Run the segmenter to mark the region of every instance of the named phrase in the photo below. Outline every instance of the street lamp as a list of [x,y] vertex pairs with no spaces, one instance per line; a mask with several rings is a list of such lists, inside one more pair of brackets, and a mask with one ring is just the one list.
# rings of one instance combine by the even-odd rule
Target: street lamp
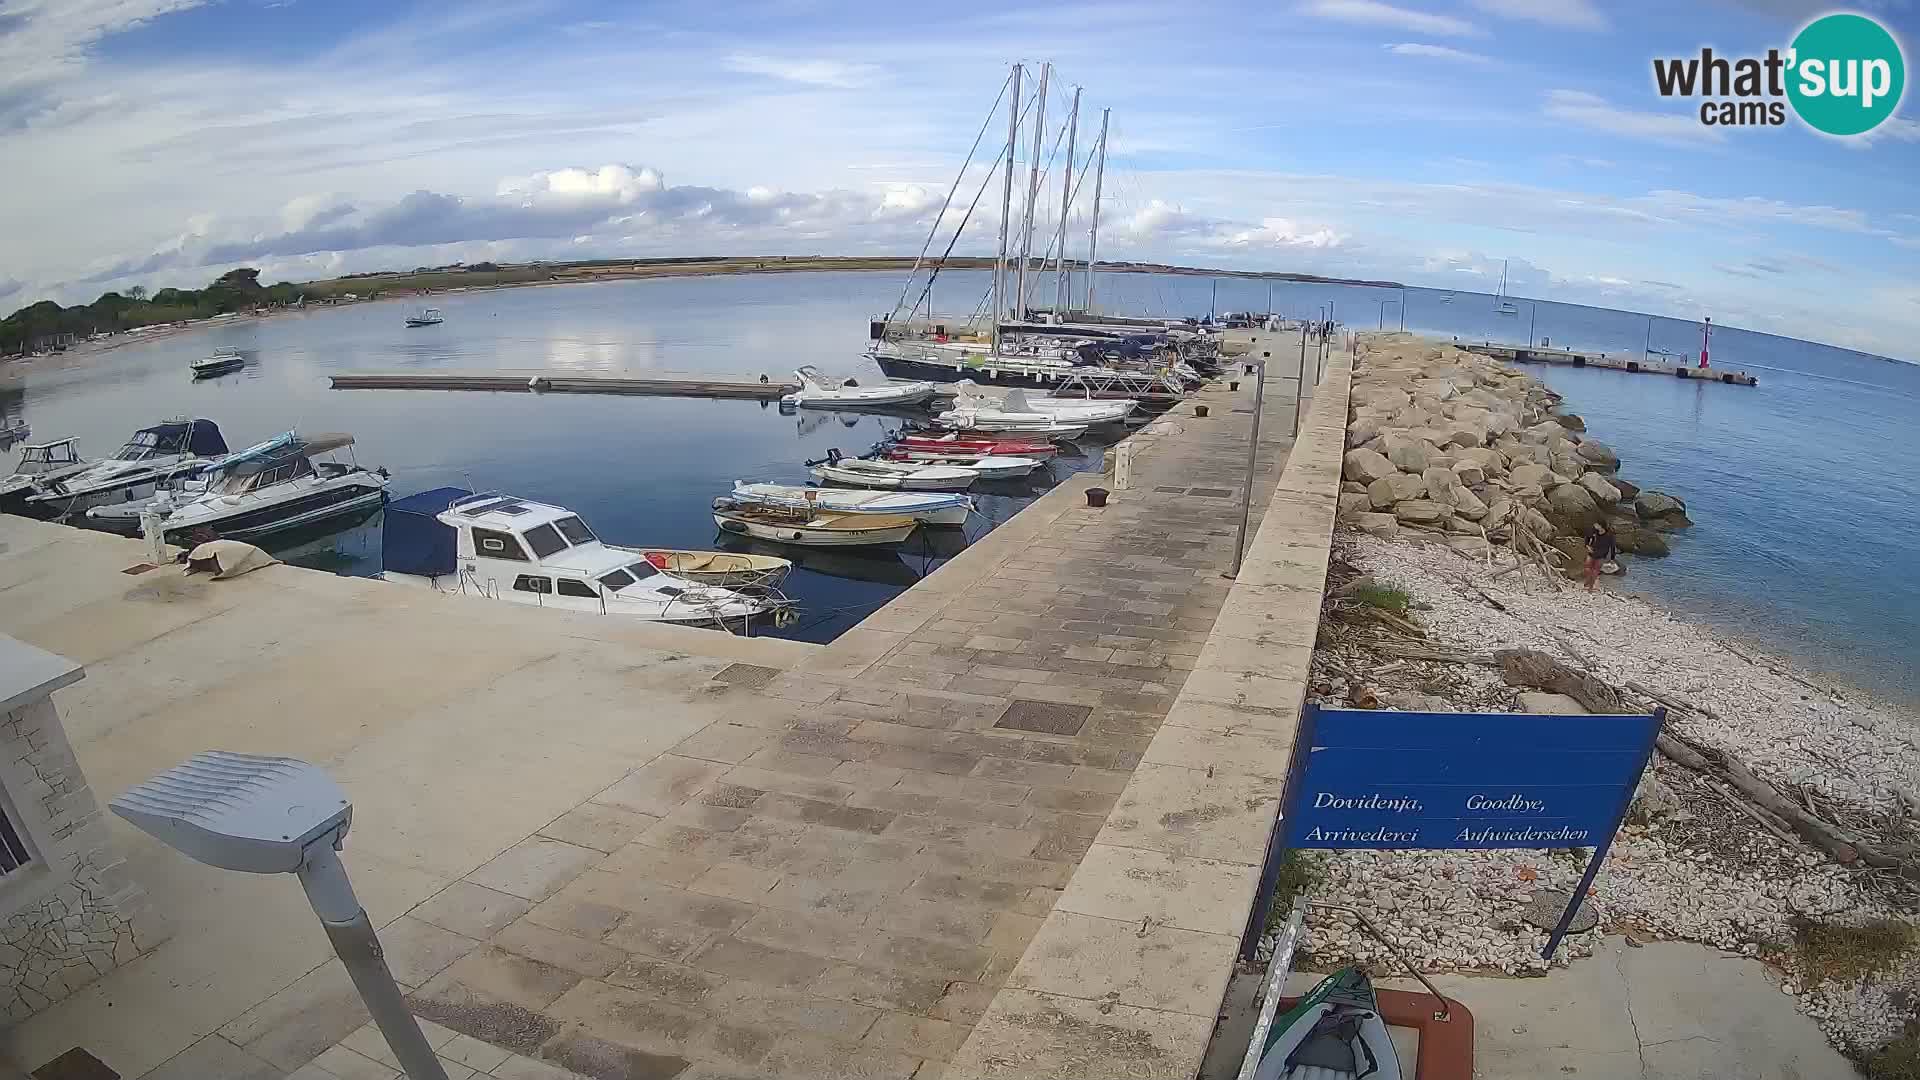
[[447,1080],[446,1073],[410,1013],[386,963],[368,915],[358,901],[338,854],[351,823],[352,807],[341,788],[321,769],[296,759],[207,750],[110,800],[113,813],[196,861],[224,869],[260,874],[295,873],[345,968],[409,1080]]

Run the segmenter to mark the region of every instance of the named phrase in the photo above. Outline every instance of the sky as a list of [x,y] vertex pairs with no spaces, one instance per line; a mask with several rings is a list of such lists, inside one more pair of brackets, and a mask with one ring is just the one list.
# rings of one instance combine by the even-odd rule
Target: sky
[[[73,304],[128,285],[197,287],[232,266],[257,266],[267,281],[465,261],[710,254],[911,254],[985,191],[955,251],[991,254],[999,220],[999,186],[985,172],[1006,141],[1005,112],[988,119],[1012,63],[1052,64],[1041,156],[1049,191],[1036,205],[1038,251],[1056,236],[1068,101],[1082,89],[1068,253],[1083,256],[1092,192],[1084,179],[1101,109],[1112,110],[1099,239],[1102,257],[1395,280],[1413,285],[1493,291],[1505,264],[1514,294],[1727,323],[1920,361],[1920,93],[1866,139],[1836,140],[1801,126],[1713,129],[1653,89],[1652,58],[1781,49],[1825,5],[1795,0],[1602,4],[1599,0],[1282,0],[1240,4],[932,5],[792,0],[610,3],[516,0],[454,5],[385,0],[0,0],[0,312],[46,297]],[[1868,0],[1857,6],[1902,36],[1911,65],[1920,33],[1916,0]],[[1016,192],[1026,185],[1030,134],[1017,153]]]

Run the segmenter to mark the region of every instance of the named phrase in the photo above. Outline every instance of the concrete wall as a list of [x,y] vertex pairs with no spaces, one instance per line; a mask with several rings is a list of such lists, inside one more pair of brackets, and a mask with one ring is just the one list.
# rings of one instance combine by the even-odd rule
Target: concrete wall
[[8,811],[35,859],[0,882],[0,996],[10,1023],[34,1014],[153,947],[164,936],[142,890],[127,877],[124,859],[115,852],[101,809],[82,772],[50,697],[40,696],[6,711],[0,725],[0,790],[4,790]]
[[948,1067],[946,1079],[1112,1075],[1155,1080],[1193,1076],[1206,1051],[1251,909],[1288,764],[1317,629],[1337,502],[1351,375],[1350,354],[1331,355],[1279,483],[1196,666],[1087,854],[1010,977]]

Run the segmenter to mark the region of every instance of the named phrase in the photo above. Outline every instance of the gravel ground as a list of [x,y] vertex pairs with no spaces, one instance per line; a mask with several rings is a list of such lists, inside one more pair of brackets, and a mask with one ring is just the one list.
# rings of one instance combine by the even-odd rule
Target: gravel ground
[[[1782,661],[1734,646],[1637,598],[1552,587],[1532,571],[1494,578],[1486,567],[1437,544],[1354,534],[1340,537],[1343,556],[1360,571],[1408,591],[1432,647],[1483,652],[1504,648],[1537,648],[1573,662],[1619,688],[1633,680],[1713,710],[1720,719],[1674,715],[1669,726],[1700,743],[1723,749],[1789,793],[1803,785],[1851,815],[1900,815],[1899,792],[1920,792],[1920,719],[1846,690],[1819,685]],[[1920,1002],[1920,959],[1910,956],[1857,983],[1823,982],[1795,973],[1788,949],[1796,917],[1842,922],[1887,916],[1916,921],[1915,895],[1885,874],[1844,867],[1797,840],[1785,841],[1763,828],[1711,783],[1663,761],[1642,793],[1649,812],[1620,832],[1590,901],[1606,931],[1699,942],[1775,963],[1782,985],[1843,1050],[1860,1055],[1892,1039]],[[1548,968],[1538,955],[1548,936],[1521,918],[1537,892],[1575,886],[1587,853],[1561,851],[1313,852],[1321,883],[1314,893],[1342,897],[1368,914],[1423,970],[1531,974]],[[1315,699],[1344,707],[1363,684],[1387,706],[1415,709],[1516,711],[1517,694],[1490,668],[1420,661],[1396,662],[1324,628],[1315,671]],[[1317,968],[1357,959],[1393,971],[1392,958],[1348,916],[1316,915],[1304,944]],[[1589,934],[1569,936],[1554,964],[1591,954]],[[1499,612],[1467,587],[1468,580],[1509,609]]]

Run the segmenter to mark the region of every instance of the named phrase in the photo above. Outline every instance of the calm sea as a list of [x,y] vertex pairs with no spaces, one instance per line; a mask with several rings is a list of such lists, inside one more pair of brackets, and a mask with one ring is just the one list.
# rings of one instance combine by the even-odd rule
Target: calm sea
[[[868,447],[892,420],[808,413],[788,417],[758,403],[584,396],[329,390],[326,375],[339,370],[451,367],[643,370],[779,376],[802,364],[878,380],[862,353],[867,317],[894,304],[901,278],[891,274],[799,274],[609,282],[435,296],[447,323],[415,331],[402,327],[403,303],[370,304],[250,321],[114,350],[72,366],[0,371],[0,414],[28,418],[37,440],[75,434],[90,454],[112,449],[135,428],[181,412],[216,419],[236,447],[296,427],[354,433],[360,461],[392,470],[396,495],[445,484],[498,490],[572,506],[613,542],[683,547],[714,545],[709,503],[736,478],[803,482],[805,459]],[[1716,363],[1757,373],[1756,389],[1592,370],[1532,367],[1588,420],[1590,434],[1618,450],[1628,480],[1685,498],[1698,526],[1676,538],[1672,559],[1635,561],[1628,582],[1636,590],[1887,696],[1920,700],[1920,588],[1912,571],[1920,528],[1920,368],[1835,348],[1722,327],[1712,339]],[[1464,340],[1535,341],[1612,352],[1698,352],[1699,324],[1518,298],[1516,315],[1500,315],[1484,294],[1275,283],[1185,276],[1102,275],[1101,307],[1160,316],[1260,308],[1306,315],[1331,302],[1341,322],[1358,329],[1400,325],[1403,299],[1407,329]],[[1080,458],[1060,457],[1044,479],[989,489],[982,517],[958,536],[923,530],[904,550],[879,554],[807,553],[789,585],[808,611],[790,635],[828,641],[1070,471],[1099,466],[1098,446]],[[378,519],[334,536],[303,538],[291,560],[355,574],[379,568]],[[944,273],[933,294],[937,311],[972,310],[987,286],[983,272]],[[219,345],[238,346],[250,359],[242,372],[194,384],[185,364]]]

